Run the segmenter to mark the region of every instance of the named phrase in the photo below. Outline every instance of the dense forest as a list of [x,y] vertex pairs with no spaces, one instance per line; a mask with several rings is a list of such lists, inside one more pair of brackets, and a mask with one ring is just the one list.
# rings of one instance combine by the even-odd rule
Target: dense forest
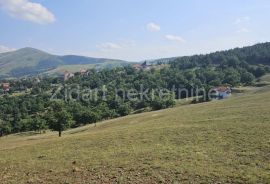
[[[0,137],[7,134],[28,131],[34,131],[41,132],[47,129],[58,131],[60,137],[62,131],[67,129],[97,122],[103,120],[124,116],[132,113],[136,113],[167,108],[175,105],[175,99],[179,99],[203,94],[198,93],[195,89],[205,89],[209,90],[213,87],[223,85],[235,86],[244,85],[252,85],[257,79],[270,71],[270,44],[266,43],[240,49],[236,49],[204,55],[200,55],[176,58],[168,63],[164,63],[160,62],[145,69],[140,69],[134,68],[133,65],[111,69],[105,69],[98,71],[94,69],[88,70],[87,74],[76,73],[74,77],[66,81],[56,77],[52,78],[48,77],[37,81],[36,78],[32,78],[4,81],[3,82],[10,82],[11,88],[8,93],[1,92],[0,101]],[[184,88],[187,92],[183,93]]]

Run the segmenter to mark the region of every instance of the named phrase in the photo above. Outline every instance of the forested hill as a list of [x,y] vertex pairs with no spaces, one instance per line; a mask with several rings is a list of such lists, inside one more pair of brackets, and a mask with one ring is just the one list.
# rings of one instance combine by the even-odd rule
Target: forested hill
[[178,58],[168,64],[159,64],[148,66],[138,67],[129,65],[124,67],[120,67],[100,70],[90,69],[84,74],[76,73],[74,77],[64,81],[57,77],[49,77],[42,79],[30,78],[18,80],[1,81],[10,84],[10,91],[0,91],[0,136],[6,134],[32,130],[39,130],[49,128],[60,132],[66,129],[100,121],[145,111],[158,110],[174,106],[176,99],[198,96],[204,97],[198,102],[208,101],[205,94],[201,93],[200,89],[208,90],[214,87],[223,86],[243,86],[252,85],[256,83],[260,77],[270,72],[270,66],[263,63],[269,63],[269,43],[261,44],[246,48],[214,53],[209,55]]
[[[244,62],[251,65],[257,65],[261,64],[266,65],[270,65],[270,42],[266,42],[268,43],[262,43],[251,46],[240,48],[231,49],[231,50],[215,52],[210,54],[189,56],[175,58],[171,58],[171,60],[167,59],[164,59],[168,61],[169,60],[172,64],[177,65],[188,65],[191,67],[195,65],[206,65],[210,63],[218,65],[223,63],[227,61],[225,60],[230,60],[231,63],[235,63],[236,64],[242,62]],[[163,60],[158,60],[161,61]]]
[[81,69],[87,69],[96,67],[103,68],[111,68],[121,66],[126,64],[126,61],[110,59],[96,58],[72,55],[62,56],[53,55],[37,49],[31,48],[24,48],[14,51],[0,54],[0,78],[32,76],[40,74],[49,74],[62,73],[66,70],[73,72],[78,71]]

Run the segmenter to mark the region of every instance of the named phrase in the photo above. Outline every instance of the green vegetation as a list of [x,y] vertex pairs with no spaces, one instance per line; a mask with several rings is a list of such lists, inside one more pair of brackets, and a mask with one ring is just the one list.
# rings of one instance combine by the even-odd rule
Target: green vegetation
[[[13,80],[9,81],[12,87],[10,94],[19,91],[18,95],[3,94],[0,100],[0,118],[4,127],[1,129],[2,135],[27,131],[41,131],[48,127],[59,132],[59,136],[63,130],[97,122],[98,121],[110,119],[128,115],[134,113],[163,109],[175,106],[175,99],[182,99],[187,97],[202,96],[199,102],[209,101],[208,96],[200,90],[203,89],[208,91],[213,87],[221,85],[238,86],[246,86],[254,84],[261,77],[270,71],[269,65],[260,64],[256,65],[250,64],[249,58],[251,53],[255,55],[257,60],[263,60],[270,59],[267,53],[263,54],[260,49],[267,50],[269,44],[263,44],[259,46],[256,45],[252,47],[207,55],[177,58],[164,67],[160,63],[156,65],[152,66],[150,70],[138,70],[130,66],[108,69],[104,69],[99,71],[94,69],[88,70],[87,74],[83,75],[76,73],[74,77],[66,81],[56,77],[49,77],[44,79],[39,82],[34,78],[30,78],[21,80]],[[51,100],[53,95],[58,101],[62,101],[61,109],[55,110],[55,102]],[[76,55],[67,60],[71,62]],[[186,90],[183,94],[182,88]]]
[[270,146],[270,115],[269,111],[270,103],[270,88],[267,86],[262,88],[255,88],[243,95],[224,100],[185,106],[147,113],[134,115],[98,123],[96,128],[90,125],[64,132],[64,136],[59,140],[55,134],[50,132],[40,135],[18,134],[0,138],[0,173],[1,183],[83,183],[87,182],[92,183],[240,183],[244,184],[253,183],[270,183],[270,162],[269,158]]
[[47,115],[47,121],[51,129],[55,131],[58,131],[59,135],[60,138],[62,134],[62,130],[63,131],[67,129],[70,128],[70,127],[72,123],[72,118],[70,114],[70,113],[67,112],[64,107],[64,103],[60,102],[55,102],[51,105],[51,110],[50,108],[49,113],[45,114]]
[[[138,70],[130,66],[99,70],[91,69],[85,74],[76,73],[74,77],[64,81],[57,77],[47,77],[40,81],[35,78],[30,78],[18,80],[4,80],[0,82],[10,82],[11,91],[0,93],[0,183],[68,183],[136,183],[270,183],[270,162],[269,158],[270,146],[270,116],[269,109],[270,105],[269,68],[269,43],[244,48],[198,56],[176,58],[165,64],[160,60],[148,70],[144,69]],[[200,100],[208,103],[190,104],[194,99],[184,102],[183,98],[197,96],[206,97],[199,89],[203,88],[207,90],[220,85],[239,86],[232,98],[222,101],[211,101],[207,98]],[[66,64],[72,65],[75,59],[81,64],[86,60],[75,56],[64,56]],[[58,132],[59,138],[47,129]],[[142,114],[134,114],[146,111],[154,111]],[[181,89],[187,89],[186,93],[182,93]],[[141,98],[141,89],[145,98]],[[176,105],[176,108],[165,109]],[[167,109],[162,111],[156,110]]]

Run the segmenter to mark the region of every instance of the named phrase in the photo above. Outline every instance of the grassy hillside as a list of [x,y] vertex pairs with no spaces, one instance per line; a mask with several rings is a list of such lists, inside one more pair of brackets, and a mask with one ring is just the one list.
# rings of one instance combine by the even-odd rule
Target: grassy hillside
[[10,75],[10,73],[13,70],[20,68],[27,68],[33,67],[38,65],[39,61],[48,60],[54,60],[58,59],[54,56],[49,54],[35,49],[29,48],[24,48],[26,49],[22,49],[12,52],[4,53],[0,54],[0,74],[3,75]]
[[62,56],[52,55],[48,53],[32,48],[25,48],[12,52],[4,53],[0,54],[0,77],[20,77],[24,76],[41,74],[46,73],[53,73],[60,71],[63,73],[62,69],[69,69],[76,72],[83,68],[88,69],[90,64],[91,66],[90,68],[97,66],[106,67],[111,67],[124,65],[126,62],[124,61],[111,59],[93,58],[80,56],[76,56],[72,55]]
[[51,75],[56,74],[61,74],[65,71],[73,72],[74,73],[80,71],[82,69],[102,68],[109,68],[120,67],[126,64],[124,62],[109,60],[108,60],[104,62],[99,64],[85,64],[67,65],[61,65],[54,69],[50,70],[47,72],[44,73],[47,74]]
[[270,115],[269,111],[270,105],[270,87],[262,87],[243,95],[238,95],[227,100],[178,107],[161,111],[129,116],[100,123],[96,127],[88,126],[65,132],[63,138],[58,138],[56,133],[49,133],[42,135],[32,135],[28,133],[0,138],[0,173],[1,183],[113,183],[226,183],[270,183]]

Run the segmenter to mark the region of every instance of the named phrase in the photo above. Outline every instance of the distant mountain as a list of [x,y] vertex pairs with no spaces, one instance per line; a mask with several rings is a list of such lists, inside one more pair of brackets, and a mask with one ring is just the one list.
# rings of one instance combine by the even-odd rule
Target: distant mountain
[[61,73],[65,70],[69,70],[73,72],[78,71],[82,68],[86,68],[86,69],[95,67],[104,68],[111,68],[113,67],[127,65],[126,61],[110,59],[99,58],[95,58],[80,56],[72,55],[60,56],[54,55],[32,48],[24,48],[12,52],[2,53],[0,55],[0,78],[7,77],[19,77],[35,75],[40,74],[46,74],[51,73],[49,74]]
[[[41,74],[47,75],[63,73],[66,69],[71,72],[76,72],[81,69],[98,68],[111,68],[121,66],[128,65],[127,61],[120,60],[99,58],[95,58],[80,56],[72,55],[60,56],[54,55],[32,48],[24,48],[16,51],[4,53],[0,53],[0,78],[17,77],[31,76]],[[181,57],[163,58],[155,60],[148,60],[147,62],[151,64],[168,63],[184,63],[188,62],[201,64],[211,62],[214,64],[219,64],[226,58],[231,57],[235,57],[242,61],[246,61],[248,64],[255,65],[263,64],[264,65],[270,65],[270,42],[262,43],[251,46],[240,48],[230,49],[232,50],[221,51],[203,55],[185,56]]]

